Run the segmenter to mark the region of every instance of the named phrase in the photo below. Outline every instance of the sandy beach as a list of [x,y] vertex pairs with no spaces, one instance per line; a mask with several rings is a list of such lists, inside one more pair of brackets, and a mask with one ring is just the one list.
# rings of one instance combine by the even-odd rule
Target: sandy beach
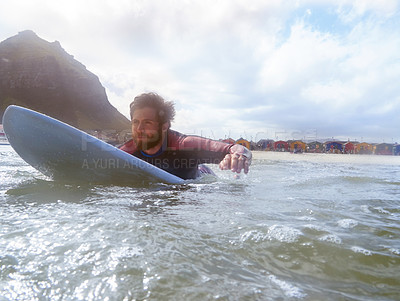
[[342,163],[367,164],[399,165],[400,165],[400,156],[373,155],[335,154],[320,154],[310,153],[294,154],[287,152],[259,151],[252,151],[254,160],[267,160],[290,161],[300,161],[319,162]]

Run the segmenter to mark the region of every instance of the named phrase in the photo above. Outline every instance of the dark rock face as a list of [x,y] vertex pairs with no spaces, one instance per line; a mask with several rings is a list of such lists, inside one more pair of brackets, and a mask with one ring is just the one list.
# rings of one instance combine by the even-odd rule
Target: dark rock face
[[87,70],[85,66],[76,60],[63,49],[58,41],[50,43],[40,38],[32,31],[24,31],[0,43],[0,121],[7,106],[11,104],[15,104],[27,107],[63,121],[83,130],[101,130],[122,131],[130,128],[130,121],[115,109],[108,101],[106,93],[97,76]]

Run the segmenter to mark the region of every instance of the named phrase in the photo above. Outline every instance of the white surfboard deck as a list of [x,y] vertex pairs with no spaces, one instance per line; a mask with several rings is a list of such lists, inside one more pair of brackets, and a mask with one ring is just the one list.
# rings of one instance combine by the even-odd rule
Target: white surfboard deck
[[128,183],[159,182],[173,184],[182,184],[184,180],[125,152],[80,130],[58,120],[32,110],[11,104],[6,110],[3,117],[3,127],[9,142],[22,159],[45,175],[57,180],[63,180],[84,183]]

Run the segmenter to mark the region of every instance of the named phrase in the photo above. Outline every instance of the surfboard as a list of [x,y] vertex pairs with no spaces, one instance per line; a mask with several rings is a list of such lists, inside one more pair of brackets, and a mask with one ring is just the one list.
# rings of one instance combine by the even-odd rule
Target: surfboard
[[43,174],[55,180],[60,180],[84,183],[128,183],[159,182],[171,184],[182,184],[184,180],[125,152],[85,132],[58,120],[38,112],[20,106],[12,105],[5,110],[3,117],[3,128],[9,143],[22,159]]

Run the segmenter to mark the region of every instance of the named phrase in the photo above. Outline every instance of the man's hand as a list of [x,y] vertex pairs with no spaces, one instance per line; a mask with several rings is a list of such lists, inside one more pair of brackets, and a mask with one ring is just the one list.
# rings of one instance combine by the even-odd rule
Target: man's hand
[[249,167],[251,164],[252,153],[245,147],[241,145],[237,144],[233,146],[232,147],[229,155],[228,153],[220,163],[219,166],[221,170],[229,170],[229,169],[233,172],[239,173],[243,170],[246,175],[249,171]]

